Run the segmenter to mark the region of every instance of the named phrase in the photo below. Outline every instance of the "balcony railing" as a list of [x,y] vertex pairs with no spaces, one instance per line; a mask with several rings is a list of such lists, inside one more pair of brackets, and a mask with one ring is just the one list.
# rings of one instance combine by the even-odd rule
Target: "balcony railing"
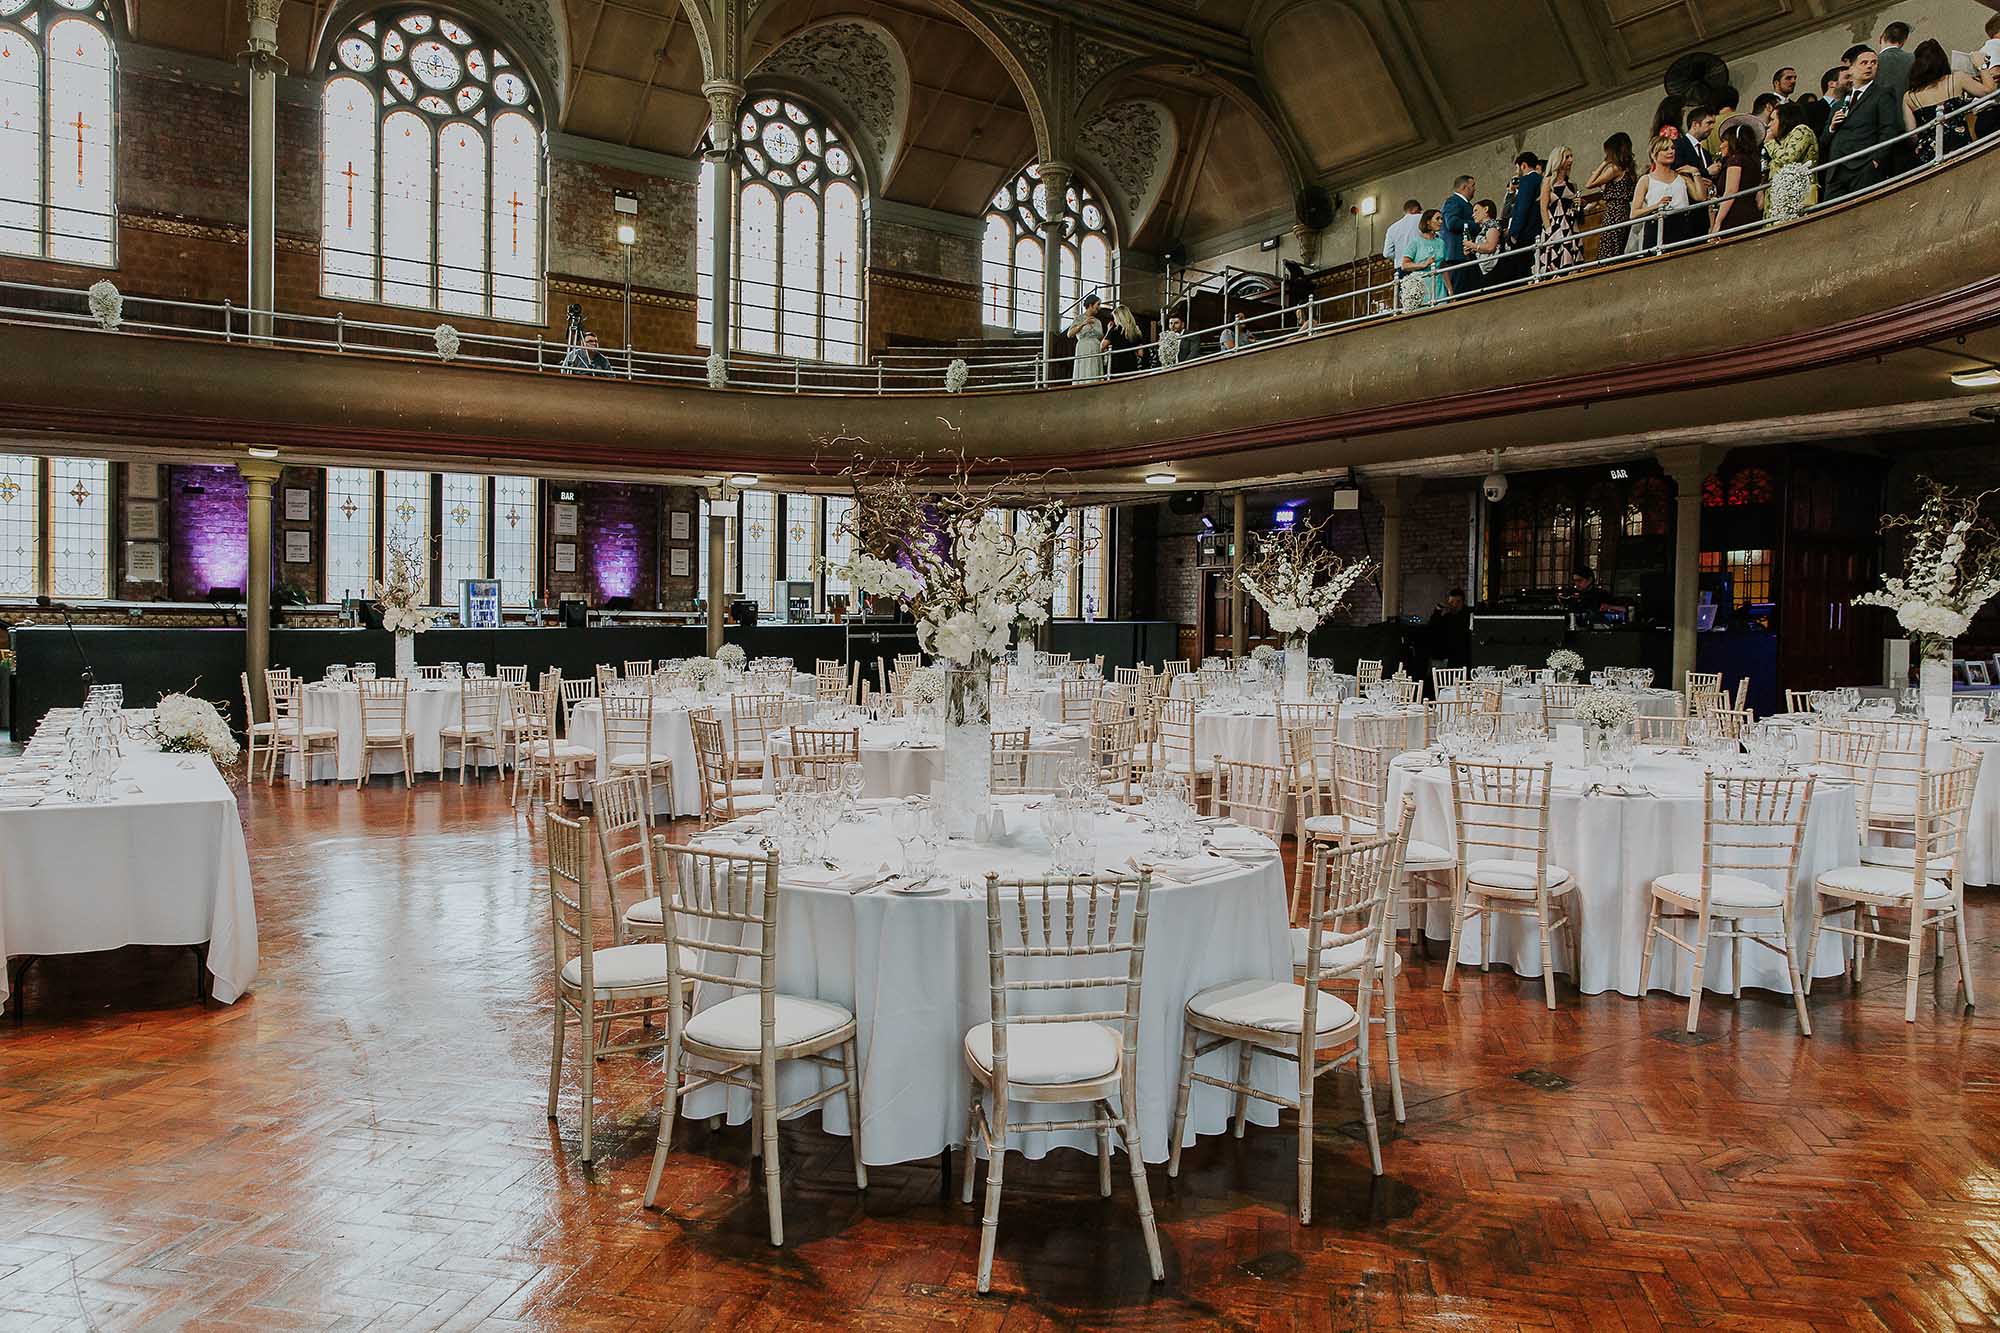
[[[1133,369],[1111,369],[1106,358],[1099,378],[1075,382],[1078,357],[979,359],[972,392],[1020,391],[1175,373],[1279,345],[1327,337],[1453,305],[1450,299],[1417,310],[1402,309],[1395,297],[1402,278],[1320,296],[1244,321],[1234,332],[1248,344],[1223,350],[1224,325],[1189,330],[1181,340],[1195,339],[1205,348],[1199,356]],[[251,308],[228,301],[203,303],[125,294],[121,330],[316,351],[439,361],[438,327]],[[950,358],[910,365],[921,354],[915,349],[893,352],[899,364],[848,365],[780,356],[737,354],[725,360],[725,387],[802,394],[934,394],[942,392]],[[1643,259],[1682,254],[1775,225],[1767,218],[1668,241],[1668,218],[1693,214],[1708,216],[1726,199],[1750,198],[1772,188],[1770,183],[1662,212],[1646,220],[1592,228],[1571,234],[1578,243],[1625,230],[1649,235],[1645,244],[1548,273],[1483,285],[1467,299],[1482,299],[1568,280]],[[1839,197],[1838,203],[1865,197],[1990,148],[2000,134],[1990,134],[1952,151],[1945,140],[1949,121],[2000,110],[1997,91],[1892,140],[1811,168],[1817,183],[1835,169],[1929,137],[1934,145],[1933,160]],[[549,374],[562,374],[570,346],[539,334],[528,337],[459,330],[453,364]],[[95,326],[85,289],[0,281],[0,318]],[[603,348],[610,369],[588,372],[600,377],[658,384],[711,385],[709,358],[700,355]],[[1158,342],[1130,349],[1133,361],[1158,361]],[[1473,269],[1476,259],[1440,269],[1445,276]],[[1806,214],[1828,205],[1822,198]]]

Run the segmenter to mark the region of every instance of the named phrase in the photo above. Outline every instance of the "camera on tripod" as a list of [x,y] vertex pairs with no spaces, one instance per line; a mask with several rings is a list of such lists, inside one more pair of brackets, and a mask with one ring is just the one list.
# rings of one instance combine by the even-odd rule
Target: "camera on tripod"
[[584,320],[582,308],[579,303],[571,302],[567,308],[567,328],[566,341],[568,345],[575,346],[581,343],[584,333]]

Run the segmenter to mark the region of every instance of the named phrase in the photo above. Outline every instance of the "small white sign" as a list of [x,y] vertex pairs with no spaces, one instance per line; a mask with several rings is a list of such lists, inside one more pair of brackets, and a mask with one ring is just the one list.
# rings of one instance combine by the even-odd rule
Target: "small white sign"
[[690,539],[691,517],[688,511],[676,511],[670,513],[670,541],[686,541]]
[[126,546],[126,577],[128,582],[141,583],[158,583],[162,581],[162,546],[156,542],[128,542]]
[[158,503],[140,501],[128,503],[126,507],[126,535],[128,539],[143,540],[160,539],[161,533]]
[[156,499],[160,497],[160,465],[143,463],[126,464],[127,496],[134,499]]
[[554,506],[553,521],[553,533],[558,536],[575,536],[578,532],[578,505],[572,502],[559,502]]
[[576,547],[574,543],[560,542],[555,544],[554,551],[555,570],[560,573],[573,573],[576,569]]
[[288,564],[310,564],[312,557],[311,532],[306,530],[286,530],[284,534],[284,562]]
[[690,566],[689,551],[685,548],[676,548],[669,551],[670,577],[688,577],[691,571]]
[[287,521],[301,522],[310,521],[312,515],[310,490],[305,488],[286,488],[284,492],[284,503],[283,518]]

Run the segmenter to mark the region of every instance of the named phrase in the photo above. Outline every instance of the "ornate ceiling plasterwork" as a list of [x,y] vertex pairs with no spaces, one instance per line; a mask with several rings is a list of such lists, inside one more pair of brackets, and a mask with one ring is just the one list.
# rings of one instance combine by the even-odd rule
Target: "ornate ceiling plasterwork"
[[1037,87],[1046,88],[1049,83],[1052,41],[1052,32],[1049,27],[1026,17],[1004,12],[995,11],[988,14],[989,21],[1005,35],[1015,50],[1024,68]]
[[886,181],[902,142],[912,87],[907,62],[898,42],[886,29],[871,20],[845,17],[826,20],[797,32],[778,45],[758,66],[757,74],[788,76],[820,87],[845,103],[842,109],[852,118],[851,132],[865,141]]
[[1080,36],[1076,42],[1074,55],[1075,77],[1073,87],[1074,101],[1080,103],[1096,85],[1110,70],[1134,57],[1134,53],[1088,36]]
[[475,14],[482,11],[496,15],[504,21],[529,49],[520,54],[537,59],[555,84],[549,91],[555,98],[559,98],[569,70],[568,32],[559,8],[559,0],[472,0],[468,6]]
[[1151,98],[1130,98],[1107,104],[1082,127],[1079,141],[1085,156],[1107,186],[1125,223],[1125,238],[1136,236],[1155,207],[1169,178],[1178,148],[1177,126],[1167,107]]

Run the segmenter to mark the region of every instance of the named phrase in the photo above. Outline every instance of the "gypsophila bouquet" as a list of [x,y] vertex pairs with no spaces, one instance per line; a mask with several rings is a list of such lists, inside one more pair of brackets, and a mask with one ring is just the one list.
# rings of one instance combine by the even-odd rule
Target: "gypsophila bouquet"
[[739,645],[732,643],[724,643],[714,655],[714,661],[721,667],[732,670],[740,670],[745,666],[747,659],[745,650]]
[[1261,644],[1253,648],[1250,654],[1251,660],[1261,665],[1268,666],[1276,660],[1278,655],[1277,650],[1270,644]]
[[227,724],[213,704],[185,693],[162,695],[156,707],[150,733],[162,752],[207,754],[218,766],[228,767],[238,760],[240,749]]
[[[1021,503],[1020,492],[1040,479],[1014,477],[983,487],[972,480],[970,462],[962,456],[948,457],[933,468],[922,458],[883,464],[874,449],[856,452],[846,470],[855,498],[840,526],[852,554],[844,561],[822,561],[822,568],[846,580],[857,593],[888,598],[908,606],[915,617],[920,648],[959,667],[1004,655],[1014,625],[1035,626],[1047,620],[1056,580],[1082,555],[1075,542],[1059,543],[1068,511],[1059,502]],[[826,444],[867,444],[847,437]]]
[[708,387],[712,389],[720,389],[725,387],[727,382],[727,361],[723,354],[718,351],[709,353],[706,362],[706,375]]
[[1546,667],[1555,672],[1573,675],[1584,670],[1584,662],[1580,654],[1570,649],[1559,648],[1552,651],[1546,659]]
[[1403,310],[1421,309],[1431,305],[1434,292],[1431,276],[1428,272],[1414,272],[1401,277],[1399,284],[1400,305]]
[[955,394],[961,392],[966,386],[969,380],[969,365],[963,358],[951,360],[945,373],[944,384],[947,392]]
[[1812,168],[1804,163],[1793,163],[1779,168],[1772,176],[1765,219],[1772,222],[1782,222],[1794,220],[1806,212],[1814,180]]
[[1584,692],[1575,705],[1575,719],[1580,725],[1614,730],[1629,727],[1636,718],[1636,708],[1630,696],[1616,690],[1592,689]]
[[425,563],[404,529],[399,528],[390,538],[386,547],[387,578],[374,582],[372,595],[381,613],[384,628],[394,634],[418,634],[430,628],[430,618],[423,605],[427,579]]
[[448,362],[456,358],[460,350],[461,336],[454,326],[448,323],[441,323],[434,329],[434,343],[441,360]]
[[1910,533],[1901,576],[1884,575],[1882,589],[1854,597],[1851,604],[1885,607],[1895,612],[1899,625],[1917,640],[1922,658],[1949,656],[1951,640],[1963,634],[1977,614],[2000,589],[2000,533],[1979,511],[1990,490],[1968,498],[1926,477],[1919,483],[1923,499],[1915,515],[1888,515],[1881,521],[1882,532],[1906,530]]
[[905,683],[903,693],[908,701],[919,704],[935,704],[944,698],[949,685],[949,675],[940,667],[934,665],[922,667],[913,672]]
[[1370,558],[1350,562],[1326,548],[1321,540],[1323,527],[1301,522],[1290,528],[1258,535],[1253,546],[1254,557],[1245,563],[1240,575],[1241,586],[1264,611],[1273,630],[1289,639],[1307,636],[1341,607],[1356,584],[1376,567]]
[[87,300],[91,314],[105,331],[116,331],[122,320],[123,297],[118,288],[108,280],[99,280],[88,289]]
[[685,664],[685,672],[689,680],[699,685],[703,685],[715,679],[720,674],[720,667],[715,658],[703,656],[688,659]]
[[1170,329],[1162,331],[1159,337],[1159,360],[1162,367],[1170,367],[1178,364],[1181,357],[1181,346],[1182,334]]

